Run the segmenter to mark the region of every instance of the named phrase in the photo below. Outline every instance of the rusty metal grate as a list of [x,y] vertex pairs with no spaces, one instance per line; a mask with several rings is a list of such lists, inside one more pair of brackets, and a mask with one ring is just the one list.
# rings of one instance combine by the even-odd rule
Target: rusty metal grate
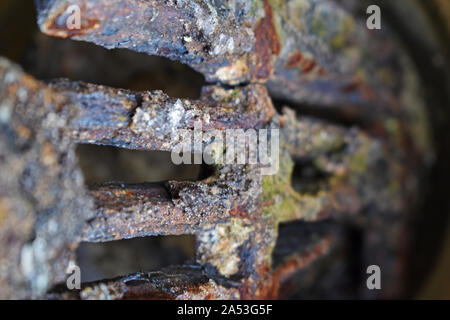
[[[213,299],[281,298],[292,294],[294,278],[305,288],[321,264],[344,253],[348,242],[340,226],[350,226],[358,231],[361,249],[367,255],[360,257],[359,265],[378,264],[384,269],[383,277],[390,286],[384,293],[387,297],[399,295],[402,287],[401,272],[406,253],[400,243],[405,237],[406,213],[412,209],[424,156],[429,152],[423,102],[419,94],[417,76],[403,49],[387,31],[368,31],[355,15],[356,7],[342,7],[335,1],[210,1],[63,0],[59,1],[37,1],[39,27],[47,35],[91,42],[109,49],[123,48],[180,61],[203,74],[211,85],[204,87],[200,99],[174,99],[159,91],[137,92],[69,80],[55,80],[47,84],[35,80],[4,59],[0,60],[0,164],[2,172],[0,183],[0,240],[9,245],[0,247],[2,297],[36,297],[97,299],[151,298],[188,299],[202,298]],[[280,130],[280,168],[275,176],[261,176],[258,165],[216,165],[212,176],[200,181],[169,181],[162,183],[129,185],[110,183],[85,189],[75,154],[75,145],[81,143],[108,145],[129,149],[171,151],[175,144],[170,138],[174,129],[194,130],[194,121],[201,121],[204,129],[252,129],[275,128]],[[81,291],[69,291],[57,286],[65,281],[67,266],[76,262],[73,252],[80,242],[100,242],[146,236],[194,234],[197,240],[195,264],[166,268],[159,272],[141,273],[84,284]],[[66,8],[78,4],[83,13],[81,30],[66,30],[65,25]],[[345,120],[345,125],[294,111],[297,105],[306,105]],[[326,179],[307,178],[300,173],[293,178],[294,163],[305,164],[324,175]],[[184,115],[175,123],[170,121],[173,111]],[[357,296],[373,295],[359,290],[356,282]]]

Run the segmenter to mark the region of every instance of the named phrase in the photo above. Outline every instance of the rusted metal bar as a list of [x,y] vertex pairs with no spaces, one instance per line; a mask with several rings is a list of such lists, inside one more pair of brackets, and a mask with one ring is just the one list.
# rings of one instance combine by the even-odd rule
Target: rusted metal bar
[[[169,234],[191,234],[209,228],[232,217],[231,212],[235,205],[233,200],[228,204],[224,204],[224,195],[227,191],[226,188],[221,188],[219,183],[215,184],[209,184],[202,182],[188,182],[182,183],[174,181],[159,185],[140,184],[136,185],[114,184],[91,188],[90,195],[94,200],[97,209],[95,215],[86,225],[82,241],[106,241],[143,236]],[[242,188],[242,190],[236,190],[236,200],[240,199],[238,194],[248,192]],[[230,180],[230,184],[234,181]]]
[[284,260],[282,264],[278,265],[274,273],[274,278],[273,282],[276,287],[277,285],[277,290],[292,278],[296,273],[305,268],[312,263],[318,260],[328,254],[328,251],[330,251],[332,246],[332,240],[336,240],[330,236],[326,236],[314,244],[301,251],[292,254]]
[[[216,87],[207,87],[201,99],[196,101],[173,99],[161,93],[131,92],[83,83],[70,83],[65,81],[52,83],[51,88],[69,97],[73,103],[82,107],[67,129],[68,135],[80,142],[101,143],[130,148],[141,148],[149,150],[172,150],[174,143],[171,136],[175,130],[184,129],[194,130],[194,121],[199,121],[203,128],[224,130],[232,128],[260,129],[271,120],[277,125],[282,125],[282,144],[292,156],[299,158],[318,158],[345,147],[357,156],[360,146],[365,148],[366,144],[354,147],[364,135],[355,131],[311,119],[297,120],[294,112],[286,108],[282,117],[276,116],[265,89],[258,85],[229,90]],[[237,205],[223,206],[223,200],[228,191],[222,187],[233,183],[233,179],[209,179],[207,183],[176,183],[176,200],[163,188],[158,188],[161,199],[150,199],[148,195],[155,196],[156,189],[145,186],[110,185],[92,191],[98,210],[83,238],[88,241],[105,241],[146,235],[191,233],[223,220],[232,216],[228,213],[236,210]],[[337,174],[342,183],[333,182],[333,187],[316,195],[296,193],[290,186],[290,180],[284,181],[284,197],[290,208],[278,213],[281,222],[298,219],[317,220],[338,212],[356,213],[361,206],[356,190],[342,177],[353,168],[349,168],[350,157],[345,162],[334,165],[329,162],[321,164],[325,169]],[[227,167],[221,171],[232,171],[236,168]],[[236,195],[234,203],[239,203],[240,196]],[[148,119],[145,123],[138,124],[142,118]],[[238,167],[235,175],[242,178]],[[176,117],[176,124],[169,121]],[[248,192],[238,188],[236,192]],[[341,153],[349,155],[344,148]],[[177,117],[171,116],[171,112],[175,112]],[[181,193],[189,196],[180,198]]]
[[[275,244],[277,226],[280,222],[296,220],[315,221],[331,216],[338,218],[340,214],[350,214],[371,203],[375,192],[378,200],[386,192],[383,205],[393,210],[401,197],[391,190],[383,191],[391,180],[383,181],[380,186],[363,180],[378,172],[374,167],[384,155],[379,142],[355,130],[304,119],[296,120],[296,115],[287,109],[280,117],[267,102],[268,97],[265,89],[258,85],[234,89],[242,104],[240,114],[217,111],[231,102],[218,94],[225,92],[225,97],[230,97],[230,91],[218,88],[208,89],[211,95],[201,99],[202,109],[190,108],[204,124],[222,130],[244,124],[249,128],[277,127],[281,130],[280,171],[274,176],[261,177],[257,165],[233,165],[217,166],[215,175],[203,181],[191,182],[169,182],[164,185],[128,185],[113,184],[92,188],[89,195],[79,199],[94,199],[95,209],[88,209],[89,217],[80,218],[81,223],[86,220],[84,234],[77,237],[71,234],[72,241],[106,241],[147,235],[196,233],[198,238],[197,261],[204,265],[211,265],[224,277],[242,279],[240,297],[270,297],[275,294],[272,278],[281,277],[270,268],[270,255]],[[154,110],[153,116],[165,125],[164,109],[173,108],[173,100],[161,93],[148,94],[148,103],[132,104],[136,96],[143,93],[119,92],[112,89],[85,84],[58,83],[47,87],[16,71],[12,71],[10,89],[18,88],[17,81],[38,90],[54,100],[48,100],[49,109],[41,112],[36,107],[33,112],[21,108],[19,100],[11,105],[15,115],[12,119],[47,124],[49,114],[52,120],[61,117],[61,126],[54,127],[52,132],[62,139],[69,137],[77,141],[154,149],[171,148],[159,145],[163,140],[153,140],[155,126],[144,126],[133,145],[123,139],[113,140],[123,130],[121,123],[128,124],[138,113],[139,108]],[[300,193],[293,190],[291,184],[293,163],[290,153],[299,158],[315,158],[318,165],[333,175],[317,194]],[[286,270],[292,271],[292,265],[301,266],[313,256],[300,254]],[[192,128],[190,122],[180,117],[181,128]],[[317,135],[320,128],[324,135],[317,140],[311,142],[310,135]],[[10,67],[4,62],[5,84]],[[185,101],[186,107],[201,103]],[[100,122],[96,115],[105,116],[105,123]],[[253,119],[249,110],[255,111],[259,115]],[[79,132],[83,129],[87,130],[82,140]],[[73,148],[73,144],[64,144],[67,148],[64,152]],[[249,254],[255,258],[248,260],[241,258]],[[392,172],[395,178],[401,171]],[[58,101],[57,107],[53,107],[53,101]],[[92,137],[85,135],[94,130]],[[299,148],[292,148],[292,145],[304,146]]]
[[[31,78],[4,60],[0,61],[0,242],[0,264],[7,267],[0,274],[0,284],[6,297],[42,297],[53,285],[64,282],[66,266],[75,263],[73,252],[80,241],[98,242],[161,234],[195,234],[197,240],[196,265],[172,267],[156,273],[144,273],[86,284],[79,293],[53,292],[48,297],[92,299],[160,298],[169,299],[196,298],[276,298],[280,287],[295,273],[332,251],[335,241],[332,232],[320,233],[320,237],[303,237],[299,248],[289,243],[288,253],[273,264],[280,223],[298,221],[308,224],[330,218],[337,224],[350,220],[365,234],[361,238],[365,247],[383,251],[378,255],[390,263],[384,273],[394,282],[399,259],[389,259],[401,236],[401,219],[417,189],[416,156],[422,156],[428,145],[422,105],[416,95],[417,83],[409,64],[393,40],[357,27],[359,22],[334,1],[323,0],[259,1],[209,1],[67,0],[55,1],[37,0],[41,30],[50,35],[92,42],[107,48],[124,48],[181,61],[202,73],[215,85],[204,88],[199,99],[174,99],[159,91],[135,92],[79,82],[58,80],[46,85]],[[279,170],[273,175],[261,176],[259,164],[213,164],[215,172],[203,181],[170,181],[158,184],[131,184],[111,183],[84,189],[74,154],[75,143],[103,144],[132,149],[172,151],[179,141],[172,138],[178,130],[194,131],[196,123],[201,123],[203,132],[213,128],[223,133],[227,129],[280,129]],[[378,133],[371,136],[357,128],[348,128],[308,117],[298,117],[294,111],[285,107],[280,115],[275,109],[269,95],[289,102],[306,103],[355,113],[354,118],[359,119],[368,112]],[[295,188],[295,161],[306,162],[327,177],[300,191]],[[81,7],[81,29],[66,29],[69,5]],[[308,184],[307,179],[300,174],[301,183]]]
[[138,273],[114,279],[84,284],[80,292],[76,294],[65,291],[59,292],[55,291],[47,296],[51,299],[80,299],[101,300],[133,299],[214,299],[239,299],[239,283],[219,276],[213,276],[205,271],[201,266],[195,265],[186,265],[177,267],[169,267],[157,272],[142,273]]
[[149,92],[134,92],[83,83],[74,83],[66,81],[56,81],[51,84],[51,88],[71,99],[73,103],[79,105],[78,116],[70,124],[67,132],[76,142],[106,144],[127,148],[151,150],[172,151],[173,147],[180,142],[173,136],[177,131],[186,130],[193,130],[196,122],[202,123],[200,131],[234,129],[262,128],[274,114],[275,110],[265,88],[259,85],[250,85],[240,89],[224,89],[220,87],[205,87],[199,100],[171,98],[159,91]]
[[[55,291],[46,296],[51,299],[76,299],[101,300],[134,299],[174,299],[178,300],[193,299],[243,299],[257,296],[257,292],[247,292],[248,286],[246,279],[231,279],[212,273],[199,265],[185,265],[183,266],[166,268],[158,272],[138,273],[114,279],[85,283],[79,293],[69,292],[65,290]],[[331,243],[331,237],[327,237],[309,245],[303,244],[303,250],[293,253],[278,265],[274,274],[265,285],[267,291],[258,293],[266,297],[275,297],[278,286],[289,279],[295,272],[304,268],[323,257],[330,249]]]
[[95,217],[87,223],[82,240],[91,242],[96,241],[104,241],[146,236],[166,234],[189,234],[200,228],[213,225],[217,220],[221,221],[218,209],[209,211],[209,216],[193,215],[186,214],[181,206],[177,206],[172,200],[164,186],[143,185],[135,185],[111,184],[91,190],[90,196],[94,199],[95,204],[98,209]]

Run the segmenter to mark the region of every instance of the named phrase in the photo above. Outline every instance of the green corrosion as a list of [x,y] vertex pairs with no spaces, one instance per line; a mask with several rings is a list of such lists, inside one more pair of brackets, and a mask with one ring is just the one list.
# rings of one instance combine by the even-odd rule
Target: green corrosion
[[269,205],[264,206],[263,213],[266,216],[270,216],[274,217],[279,215],[283,215],[284,211],[288,210],[296,205],[289,203],[289,199],[285,199],[286,195],[291,193],[292,189],[291,184],[291,178],[294,166],[294,163],[288,153],[282,149],[280,155],[279,169],[276,175],[267,175],[262,177],[262,189],[263,187],[262,198],[263,202]]
[[349,17],[343,19],[340,24],[339,27],[339,32],[332,38],[331,43],[331,48],[335,51],[337,51],[345,47],[349,38],[355,27],[353,19]]
[[358,148],[357,152],[350,156],[350,158],[348,162],[349,164],[349,171],[351,172],[358,173],[362,173],[366,172],[368,168],[370,148],[371,144],[369,139],[365,136],[361,136],[360,141],[360,145]]
[[280,153],[280,164],[278,173],[274,175],[262,177],[262,199],[265,204],[263,211],[264,217],[271,217],[275,223],[292,220],[293,216],[297,218],[312,216],[321,209],[323,192],[316,195],[296,192],[293,188],[291,182],[294,165],[294,163],[286,149],[282,149]]
[[259,8],[259,6],[261,2],[258,0],[253,0],[251,4],[250,10],[249,12],[252,17],[256,16],[256,14]]

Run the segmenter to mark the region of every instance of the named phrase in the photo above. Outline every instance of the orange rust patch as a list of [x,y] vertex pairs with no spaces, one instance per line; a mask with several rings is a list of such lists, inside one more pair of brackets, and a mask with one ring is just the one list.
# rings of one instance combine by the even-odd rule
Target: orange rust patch
[[53,147],[49,142],[45,142],[42,147],[41,154],[41,159],[40,159],[42,163],[43,164],[48,167],[56,165],[56,161],[54,148]]
[[230,210],[230,215],[237,217],[243,218],[247,217],[247,213],[242,207],[238,205],[239,206],[237,206]]
[[98,20],[94,19],[85,20],[80,29],[69,29],[65,27],[61,27],[55,24],[54,20],[47,26],[46,31],[48,34],[56,37],[63,38],[70,38],[76,36],[85,35],[90,30],[98,28],[99,25]]
[[31,130],[27,127],[23,125],[18,125],[16,129],[16,131],[18,135],[21,139],[28,140],[31,136]]
[[266,79],[270,76],[271,70],[271,62],[272,56],[277,55],[280,53],[281,46],[278,37],[274,24],[273,12],[268,0],[264,0],[265,17],[260,20],[256,26],[254,30],[255,38],[256,38],[255,49],[256,54],[261,58],[257,67],[256,76],[259,79]]
[[281,289],[296,272],[301,269],[312,263],[323,255],[327,251],[328,251],[331,245],[331,237],[332,236],[328,235],[318,243],[305,251],[294,254],[289,258],[280,266],[274,271],[273,277],[274,289],[276,288],[278,292],[274,294],[278,295],[280,294],[279,289]]
[[296,51],[290,55],[288,60],[286,64],[286,68],[291,68],[295,67],[302,61],[303,57],[302,53],[300,51]]
[[[81,29],[70,29],[65,26],[67,25],[60,25],[56,23],[58,18],[66,13],[65,10],[58,13],[47,19],[46,23],[42,25],[44,30],[45,28],[45,32],[52,36],[62,38],[69,38],[80,35],[85,35],[89,30],[95,29],[99,27],[99,21],[96,19],[83,19],[81,22]],[[86,11],[85,5],[81,9],[82,13]]]
[[37,81],[32,78],[32,77],[28,75],[23,75],[25,76],[22,76],[21,80],[20,80],[24,86],[31,90],[37,90],[39,87],[39,85]]

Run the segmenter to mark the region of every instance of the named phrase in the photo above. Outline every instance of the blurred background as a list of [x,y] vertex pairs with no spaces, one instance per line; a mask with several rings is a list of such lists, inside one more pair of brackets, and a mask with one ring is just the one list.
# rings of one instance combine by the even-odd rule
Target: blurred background
[[[427,299],[450,299],[450,182],[450,84],[448,67],[450,48],[450,0],[399,0],[395,1],[369,1],[382,7],[382,18],[387,20],[407,47],[421,75],[432,121],[437,160],[429,181],[423,182],[426,187],[422,200],[421,215],[416,224],[417,232],[413,245],[414,258],[409,267],[409,293],[412,298]],[[33,0],[0,0],[0,55],[20,64],[26,72],[41,80],[56,78],[67,78],[134,90],[147,90],[160,89],[172,97],[199,98],[201,87],[206,84],[202,75],[183,65],[158,57],[152,57],[124,50],[107,50],[92,44],[48,37],[40,33],[37,26]],[[144,238],[101,244],[82,244],[77,252],[78,261],[83,271],[81,281],[90,281],[113,277],[141,270],[149,271],[173,264],[178,264],[194,259],[195,238],[190,236]],[[193,165],[174,166],[170,160],[170,153],[130,151],[109,147],[81,145],[77,151],[87,185],[109,181],[146,182],[176,179],[198,179],[204,175],[205,167]],[[347,6],[353,0],[333,0]]]

